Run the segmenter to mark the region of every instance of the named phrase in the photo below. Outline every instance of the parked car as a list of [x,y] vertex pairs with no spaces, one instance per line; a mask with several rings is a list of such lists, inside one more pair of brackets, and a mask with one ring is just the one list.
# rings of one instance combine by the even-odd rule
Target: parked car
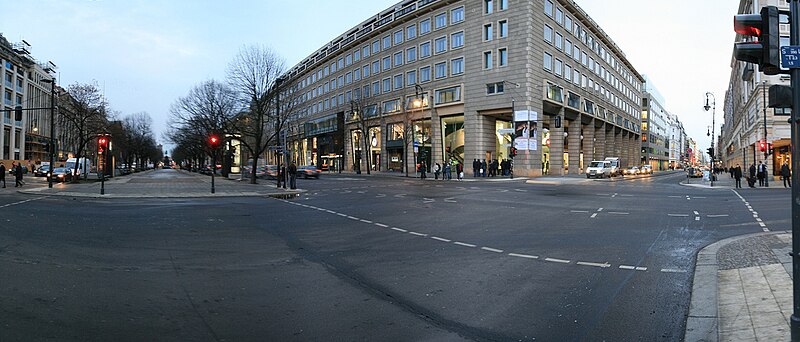
[[48,174],[50,170],[50,169],[49,165],[44,165],[35,170],[34,172],[34,176],[37,177],[46,177]]
[[306,179],[313,177],[314,178],[319,179],[321,172],[320,170],[315,167],[317,166],[310,165],[308,166],[304,166],[300,167],[297,169],[298,173],[298,177],[302,177]]
[[66,168],[60,167],[62,168],[55,168],[53,172],[50,176],[54,182],[65,182],[72,181],[73,176],[72,174],[72,170],[70,170]]
[[594,178],[592,177],[600,178],[611,177],[612,170],[611,161],[592,161],[589,166],[586,170],[586,174],[587,178]]
[[639,175],[641,172],[638,167],[634,166],[633,166],[624,170],[623,173],[625,175]]
[[653,173],[652,166],[650,165],[643,165],[640,171],[641,171],[642,174],[651,174]]

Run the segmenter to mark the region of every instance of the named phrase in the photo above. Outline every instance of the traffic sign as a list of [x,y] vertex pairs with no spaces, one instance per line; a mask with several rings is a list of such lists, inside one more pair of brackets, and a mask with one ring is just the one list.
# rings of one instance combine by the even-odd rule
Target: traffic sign
[[515,129],[511,128],[507,128],[505,129],[499,129],[498,128],[497,133],[502,134],[510,134],[515,132]]
[[800,46],[781,46],[781,62],[783,68],[800,68]]

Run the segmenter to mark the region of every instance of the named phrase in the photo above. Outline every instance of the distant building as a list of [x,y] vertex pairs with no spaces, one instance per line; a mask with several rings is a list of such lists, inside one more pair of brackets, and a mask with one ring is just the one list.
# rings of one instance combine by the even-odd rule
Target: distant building
[[[593,159],[620,157],[624,166],[640,164],[642,77],[611,38],[572,0],[551,0],[524,2],[503,0],[419,0],[401,2],[367,19],[324,45],[285,74],[298,117],[288,131],[288,152],[291,159],[332,169],[389,171],[402,172],[420,163],[464,163],[466,175],[471,175],[472,160],[507,159],[512,145],[519,150],[514,162],[514,174],[527,176],[577,174]],[[510,131],[528,134],[512,142]]]

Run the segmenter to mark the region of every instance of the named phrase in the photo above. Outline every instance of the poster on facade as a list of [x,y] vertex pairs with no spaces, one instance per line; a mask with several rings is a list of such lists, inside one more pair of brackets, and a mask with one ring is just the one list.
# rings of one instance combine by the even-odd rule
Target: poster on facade
[[537,127],[538,113],[534,111],[524,110],[514,111],[514,118],[515,136],[514,147],[518,150],[538,150],[537,135]]

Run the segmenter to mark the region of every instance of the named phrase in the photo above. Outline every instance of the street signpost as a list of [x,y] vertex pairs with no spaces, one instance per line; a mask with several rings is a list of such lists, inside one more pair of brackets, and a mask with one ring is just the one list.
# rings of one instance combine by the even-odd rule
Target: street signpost
[[790,9],[790,32],[790,46],[784,58],[791,64],[790,68],[793,103],[790,122],[791,130],[791,146],[792,180],[794,184],[791,190],[792,244],[792,264],[793,292],[793,309],[790,321],[791,341],[800,341],[800,280],[800,262],[800,218],[800,185],[796,182],[800,181],[800,175],[798,171],[800,167],[800,150],[797,145],[800,141],[800,130],[798,126],[800,119],[798,112],[800,101],[800,65],[795,64],[800,44],[800,0],[791,0]]

